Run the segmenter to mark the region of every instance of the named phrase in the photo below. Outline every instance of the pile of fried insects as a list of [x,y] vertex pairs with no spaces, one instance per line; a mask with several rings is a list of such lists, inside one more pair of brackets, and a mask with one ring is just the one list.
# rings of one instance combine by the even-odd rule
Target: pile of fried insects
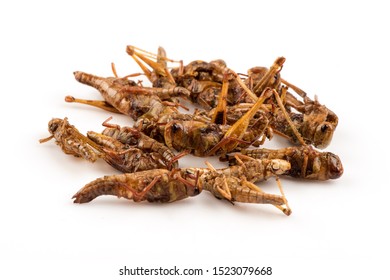
[[[73,73],[78,82],[94,87],[99,91],[104,100],[85,100],[66,95],[65,101],[91,105],[107,111],[127,115],[135,121],[133,127],[121,127],[110,122],[111,117],[102,123],[105,128],[101,133],[90,131],[84,136],[67,119],[53,118],[48,125],[50,136],[39,141],[43,143],[53,138],[65,153],[93,162],[102,159],[124,174],[104,176],[87,184],[73,196],[75,203],[86,203],[101,195],[112,195],[129,199],[138,202],[146,200],[150,202],[172,202],[197,195],[204,191],[210,192],[217,198],[233,202],[271,204],[289,216],[291,212],[279,180],[279,176],[289,176],[306,180],[325,180],[339,178],[344,171],[339,157],[333,153],[318,151],[328,146],[338,123],[336,114],[318,102],[317,98],[310,99],[304,91],[282,78],[280,74],[285,60],[282,56],[277,58],[271,67],[253,67],[244,74],[239,74],[229,68],[223,60],[206,61],[196,60],[188,64],[168,58],[164,49],[160,46],[156,55],[133,46],[127,46],[126,51],[140,67],[142,73],[119,77],[112,63],[113,77],[102,77],[78,71]],[[228,161],[229,167],[216,169],[208,161],[205,168],[179,168],[179,159],[189,154],[200,157],[219,156],[220,161]],[[271,139],[274,133],[288,139],[293,145],[280,149],[257,148],[267,140]],[[266,180],[271,177],[275,177],[281,195],[267,193],[254,183]],[[182,113],[186,107],[179,102],[185,100],[192,102],[196,108],[193,113]],[[131,79],[144,74],[151,83],[151,87],[144,87],[141,81],[136,82]]]

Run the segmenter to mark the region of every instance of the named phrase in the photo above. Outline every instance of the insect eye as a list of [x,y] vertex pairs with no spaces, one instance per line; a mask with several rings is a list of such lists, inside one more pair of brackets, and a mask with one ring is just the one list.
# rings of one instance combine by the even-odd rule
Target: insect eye
[[321,126],[321,132],[324,132],[328,130],[329,126],[325,124]]
[[280,167],[279,163],[275,162],[272,164],[272,167],[273,171],[276,171],[280,169]]
[[172,126],[172,132],[175,133],[180,129],[179,124],[178,126],[175,122]]
[[53,132],[57,129],[58,125],[56,124],[51,124],[49,128],[50,131]]
[[60,125],[60,122],[56,119],[52,120],[49,124],[49,127],[48,128],[51,133],[53,133],[57,130]]
[[331,179],[335,179],[340,177],[343,173],[343,167],[339,157],[331,153],[328,153],[329,174],[329,176]]

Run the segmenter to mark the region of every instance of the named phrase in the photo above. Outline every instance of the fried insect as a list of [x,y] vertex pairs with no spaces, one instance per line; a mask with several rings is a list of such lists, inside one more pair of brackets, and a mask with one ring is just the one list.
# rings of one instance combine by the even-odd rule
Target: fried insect
[[110,165],[121,172],[128,173],[146,170],[165,168],[166,169],[171,169],[171,164],[164,159],[162,155],[156,152],[151,152],[135,146],[127,145],[111,137],[91,131],[87,133],[88,138],[93,141],[101,147],[103,151],[101,157]]
[[[157,159],[157,158],[164,164],[165,168],[172,169],[170,168],[176,169],[178,166],[178,160],[182,155],[176,156],[168,147],[152,138],[149,137],[140,131],[134,128],[125,126],[126,127],[121,127],[118,125],[107,123],[113,118],[111,117],[102,124],[106,127],[101,134],[110,138],[114,138],[127,147],[130,147],[134,149],[139,149]],[[88,132],[88,137],[93,137]]]
[[[303,96],[303,102],[299,101],[295,96],[288,92],[286,87],[281,88],[282,95],[284,96],[284,103],[295,126],[302,136],[306,144],[311,144],[318,148],[323,149],[327,147],[330,143],[338,123],[338,118],[336,114],[325,106],[318,102],[316,97],[314,101],[307,97],[306,93],[291,84],[287,84]],[[291,130],[291,128],[287,123],[285,117],[278,110],[273,112],[273,118],[271,118],[271,125],[277,133],[290,139],[294,143],[298,143],[297,139]]]
[[[253,92],[258,95],[267,87],[274,88],[278,93],[282,101],[283,106],[277,100],[278,106],[272,113],[269,118],[271,127],[279,134],[287,138],[292,142],[302,144],[302,140],[297,138],[297,134],[292,130],[295,126],[306,144],[311,144],[320,149],[326,148],[330,143],[338,123],[338,118],[336,114],[325,106],[319,103],[316,96],[314,101],[309,98],[306,93],[298,87],[281,78],[280,73],[282,67],[285,60],[284,58],[278,58],[268,71],[262,72],[259,76],[251,75],[250,78],[259,79],[255,84],[253,88]],[[288,92],[289,87],[302,98],[303,102],[298,100],[292,93]],[[292,121],[294,125],[293,127],[282,110],[282,107],[286,108],[289,117]]]
[[189,197],[196,196],[201,192],[201,188],[196,184],[196,180],[186,179],[182,178],[180,174],[177,170],[169,171],[165,169],[153,169],[155,170],[142,171],[134,173],[129,173],[117,175],[106,176],[97,179],[86,185],[73,196],[75,203],[84,203],[89,202],[99,196],[104,195],[112,195],[125,198],[137,202],[144,201],[166,203],[177,201]]
[[141,116],[147,113],[153,118],[153,117],[157,119],[160,114],[165,110],[169,110],[169,114],[175,112],[175,108],[164,105],[162,100],[153,92],[149,92],[145,90],[140,90],[140,87],[134,85],[132,81],[122,78],[109,77],[105,78],[82,72],[76,71],[74,74],[77,81],[95,88],[100,92],[105,101],[103,104],[101,100],[96,102],[92,100],[85,101],[87,100],[76,99],[68,95],[65,100],[68,102],[76,102],[83,103],[101,108],[107,111],[107,107],[111,106],[113,110],[129,116],[135,120],[136,120]]
[[[340,158],[336,155],[330,152],[321,152],[316,150],[310,146],[299,146],[295,147],[291,147],[273,150],[274,149],[266,149],[240,150],[241,154],[249,156],[251,158],[263,160],[273,160],[278,159],[287,161],[291,164],[291,168],[282,173],[290,177],[298,178],[324,181],[322,180],[336,179],[342,176],[343,172],[343,167]],[[237,163],[236,156],[232,155],[228,155],[220,159],[225,160],[229,160],[229,164],[235,165]]]
[[[179,169],[170,171],[163,169],[157,169],[126,174],[106,176],[97,179],[86,185],[73,196],[75,203],[86,203],[91,201],[97,197],[103,195],[112,195],[125,198],[136,202],[145,201],[152,202],[169,203],[197,195],[204,189],[210,192],[218,199],[225,199],[231,202],[255,203],[266,204],[272,204],[287,215],[292,214],[280,185],[282,195],[267,194],[255,185],[249,182],[244,178],[240,178],[233,176],[228,176],[218,172],[210,165],[209,167],[200,171],[192,169]],[[204,174],[200,173],[207,170]]]
[[60,146],[64,153],[67,154],[73,155],[76,157],[81,157],[90,162],[94,162],[100,157],[92,147],[97,147],[93,142],[82,134],[72,125],[70,125],[67,118],[62,119],[58,118],[53,118],[48,124],[48,129],[51,135],[51,136],[39,140],[40,144],[46,142],[54,138],[57,145]]
[[53,138],[56,139],[56,144],[60,146],[65,153],[73,155],[77,157],[81,157],[91,162],[95,162],[99,157],[118,170],[124,172],[131,172],[161,168],[170,169],[178,165],[177,161],[182,155],[176,156],[161,144],[138,131],[132,131],[132,134],[122,132],[121,136],[127,136],[127,143],[123,143],[116,139],[110,136],[112,132],[115,137],[115,132],[114,128],[108,129],[106,135],[97,133],[92,131],[88,132],[87,137],[82,134],[72,125],[70,125],[67,118],[63,119],[55,118],[49,122],[49,131],[52,135],[39,141],[42,143],[48,141]]
[[[216,169],[210,164],[207,161],[208,168],[194,168],[182,169],[183,177],[191,176],[191,174],[200,174],[198,179],[199,185],[202,189],[211,192],[217,199],[224,199],[232,203],[236,202],[247,203],[267,204],[271,204],[287,215],[291,215],[291,210],[286,199],[280,182],[277,180],[281,195],[270,194],[266,193],[247,179],[244,174],[241,174],[232,168],[222,169]],[[273,176],[277,176],[274,173]]]

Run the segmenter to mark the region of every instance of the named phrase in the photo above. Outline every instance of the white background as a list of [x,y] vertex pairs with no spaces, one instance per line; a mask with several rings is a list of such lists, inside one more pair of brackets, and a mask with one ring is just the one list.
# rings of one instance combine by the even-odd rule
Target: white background
[[[389,73],[389,14],[384,1],[328,1],[321,4],[310,1],[215,1],[197,1],[188,2],[154,1],[125,2],[113,1],[84,3],[80,1],[14,1],[0,4],[1,144],[2,179],[0,205],[0,279],[125,279],[118,273],[123,266],[151,268],[160,267],[200,268],[212,270],[213,266],[271,266],[274,274],[267,279],[323,279],[361,276],[384,279],[389,277],[388,205],[389,197],[389,137],[384,134],[388,129]],[[117,173],[103,162],[92,164],[64,154],[53,142],[39,144],[37,140],[48,136],[47,123],[53,117],[66,117],[84,133],[89,130],[100,131],[102,122],[111,114],[97,109],[65,103],[64,96],[70,94],[82,98],[100,98],[96,91],[75,81],[72,72],[78,70],[105,76],[111,75],[110,63],[115,62],[120,76],[140,71],[124,50],[128,43],[155,52],[160,45],[166,48],[169,57],[187,62],[197,59],[208,60],[223,58],[232,69],[242,73],[252,66],[270,66],[276,57],[284,55],[287,59],[281,75],[286,79],[301,87],[337,113],[340,121],[332,143],[327,149],[341,157],[346,172],[340,179],[326,182],[304,182],[284,178],[282,182],[293,213],[289,218],[268,205],[232,205],[215,199],[206,193],[194,198],[167,205],[137,204],[113,197],[99,198],[87,205],[74,205],[70,197],[85,184],[100,176]],[[183,166],[204,166],[204,159],[188,157],[181,162]],[[123,116],[114,115],[114,121],[122,125],[132,125],[132,121]],[[278,193],[275,181],[264,183],[264,189],[271,193]],[[278,140],[276,145],[285,146],[287,142]]]

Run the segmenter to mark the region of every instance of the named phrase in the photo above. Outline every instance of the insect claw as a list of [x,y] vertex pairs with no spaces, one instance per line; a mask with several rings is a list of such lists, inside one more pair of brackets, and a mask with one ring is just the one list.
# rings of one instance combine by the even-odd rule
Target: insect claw
[[235,203],[231,200],[227,200],[231,205],[235,206]]

